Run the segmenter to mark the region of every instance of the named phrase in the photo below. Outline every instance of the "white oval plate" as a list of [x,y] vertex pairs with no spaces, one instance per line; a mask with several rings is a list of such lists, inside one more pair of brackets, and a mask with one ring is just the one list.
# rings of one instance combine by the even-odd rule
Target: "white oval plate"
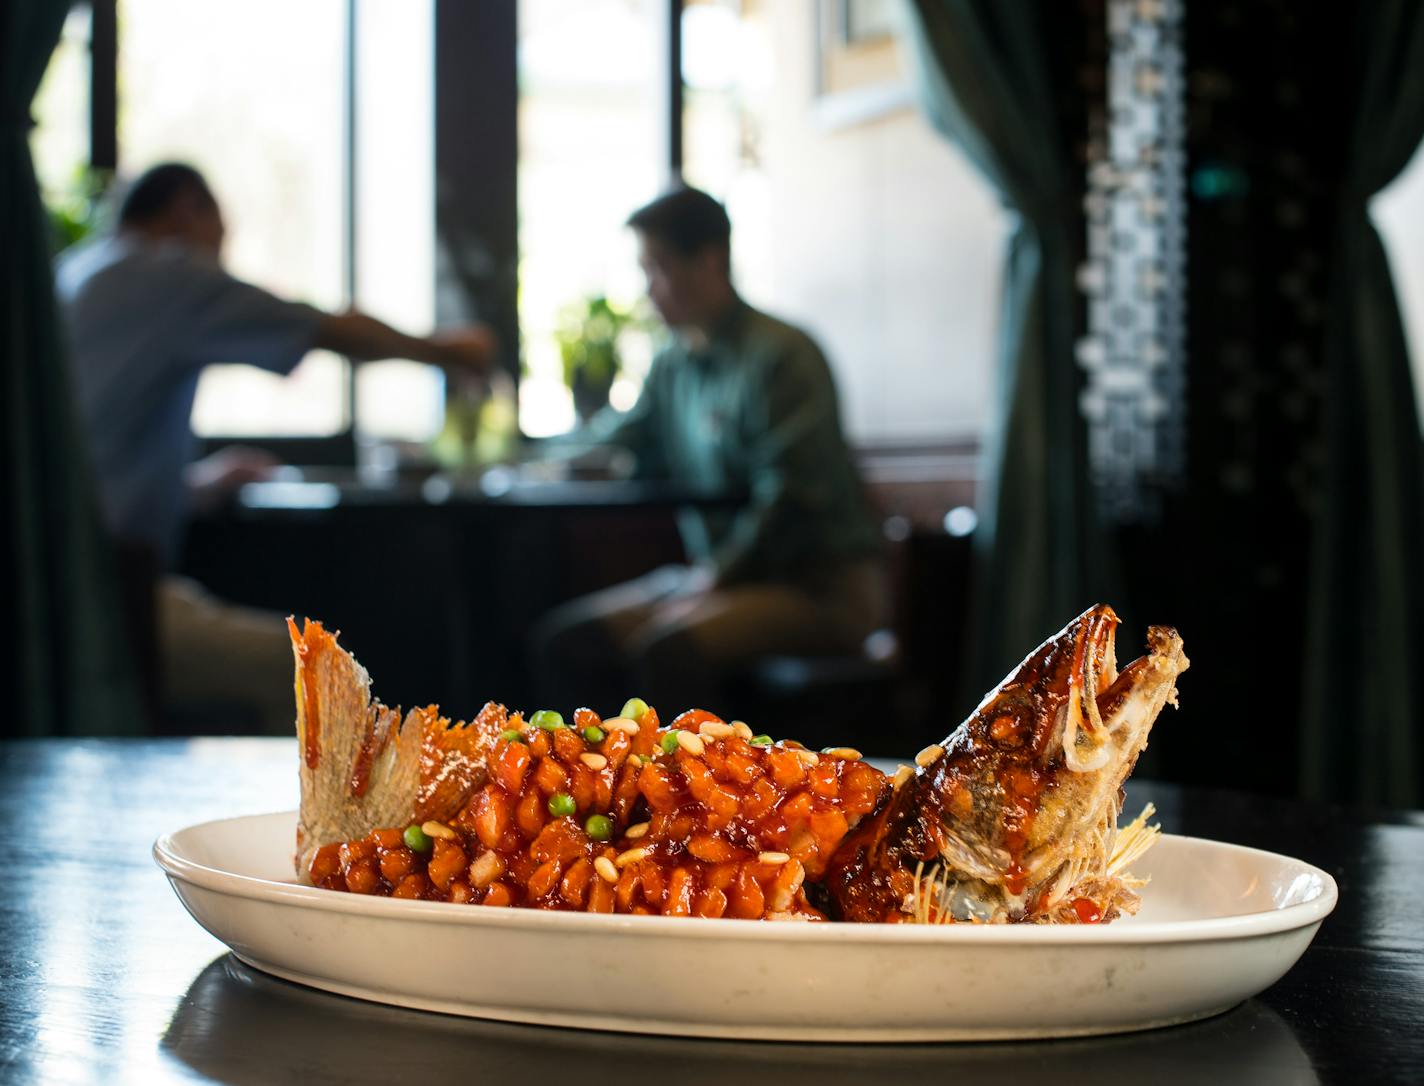
[[790,1040],[863,1041],[980,1040],[1081,1035],[1143,1029],[1197,1019],[1224,1011],[1275,982],[1296,962],[1336,903],[1338,889],[1329,874],[1295,859],[1207,840],[1165,835],[1133,870],[1151,878],[1139,915],[1102,926],[869,925],[686,919],[545,912],[374,898],[295,885],[291,870],[294,812],[219,820],[162,836],[153,852],[189,913],[242,960],[277,976],[337,993],[401,1006],[508,1021],[643,1033]]

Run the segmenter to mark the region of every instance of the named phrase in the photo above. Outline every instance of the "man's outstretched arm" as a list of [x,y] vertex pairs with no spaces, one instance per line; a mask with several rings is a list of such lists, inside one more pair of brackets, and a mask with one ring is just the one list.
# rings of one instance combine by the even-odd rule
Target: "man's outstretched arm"
[[425,337],[408,335],[360,311],[323,315],[317,326],[312,346],[343,354],[359,360],[401,358],[436,365],[452,376],[472,376],[486,374],[493,364],[497,348],[496,336],[484,325],[471,325],[433,333]]

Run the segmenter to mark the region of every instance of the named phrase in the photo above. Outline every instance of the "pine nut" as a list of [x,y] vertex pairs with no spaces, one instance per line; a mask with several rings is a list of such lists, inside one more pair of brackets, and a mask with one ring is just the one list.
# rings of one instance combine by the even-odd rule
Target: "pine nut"
[[440,822],[432,821],[428,821],[422,824],[421,829],[427,836],[435,838],[441,838],[449,840],[455,839],[457,835],[454,831]]
[[586,752],[580,755],[580,760],[591,769],[597,771],[604,769],[608,763],[607,758],[603,755],[590,752]]
[[627,718],[616,717],[604,721],[602,726],[605,731],[616,731],[634,735],[638,734],[640,730],[640,724]]
[[645,858],[650,854],[650,850],[646,848],[635,848],[626,851],[616,857],[614,861],[616,867],[620,869]]
[[819,755],[812,751],[808,750],[797,750],[796,753],[799,759],[808,767],[815,767],[819,762]]
[[897,790],[913,777],[915,772],[913,768],[906,765],[900,765],[897,769],[893,779],[893,789]]
[[846,760],[859,760],[863,758],[862,753],[854,748],[844,747],[836,747],[827,751],[828,756]]
[[704,721],[697,730],[702,738],[711,740],[722,739],[732,736],[735,732],[731,725],[715,721]]
[[650,826],[649,822],[642,822],[628,827],[624,835],[627,839],[634,840],[640,839],[648,833]]
[[690,754],[696,756],[702,755],[705,749],[702,739],[693,733],[678,729],[674,734],[680,747]]
[[730,723],[735,735],[744,740],[750,740],[755,734],[750,727],[745,722],[737,720]]
[[784,864],[792,858],[786,852],[766,851],[758,854],[757,861],[764,864]]
[[641,756],[631,753],[627,759],[627,763],[635,768],[640,768],[643,764],[643,759]]
[[605,856],[600,856],[594,860],[594,866],[598,875],[609,883],[616,883],[619,879],[618,871],[612,860]]
[[929,765],[944,754],[944,748],[937,744],[931,744],[919,752],[915,758],[916,765],[923,768]]

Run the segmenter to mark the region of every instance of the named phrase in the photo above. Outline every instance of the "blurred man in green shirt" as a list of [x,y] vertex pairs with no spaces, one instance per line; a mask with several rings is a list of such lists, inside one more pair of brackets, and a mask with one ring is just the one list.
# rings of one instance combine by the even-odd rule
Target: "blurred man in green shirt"
[[679,519],[690,566],[669,567],[565,605],[543,619],[535,635],[536,666],[545,696],[560,705],[589,704],[604,710],[636,691],[668,713],[695,706],[735,715],[735,706],[722,704],[724,679],[760,655],[857,653],[865,637],[885,621],[886,595],[879,530],[845,442],[831,373],[820,349],[806,333],[754,309],[738,296],[730,276],[730,224],[722,205],[702,191],[684,187],[663,196],[631,215],[650,299],[673,337],[656,357],[639,400],[626,415],[600,418],[592,428],[599,440],[628,449],[637,457],[638,475],[708,491],[747,495],[747,504],[735,509],[685,509]]

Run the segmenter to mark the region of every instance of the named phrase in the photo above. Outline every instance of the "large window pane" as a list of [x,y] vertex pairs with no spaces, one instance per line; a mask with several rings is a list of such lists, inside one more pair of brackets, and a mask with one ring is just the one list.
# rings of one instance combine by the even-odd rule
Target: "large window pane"
[[[335,309],[343,302],[343,186],[345,5],[343,0],[245,0],[240,4],[193,3],[189,0],[122,0],[119,10],[119,141],[121,173],[131,175],[162,159],[187,159],[206,173],[224,207],[229,233],[227,260],[232,272],[279,294]],[[320,353],[309,356],[288,380],[247,367],[213,366],[203,374],[193,415],[194,430],[203,435],[282,434],[332,434],[348,426],[345,363],[335,356]]]
[[[653,0],[519,0],[519,181],[520,315],[526,368],[520,391],[520,423],[525,433],[540,436],[568,429],[574,422],[572,399],[563,381],[557,334],[561,318],[593,295],[605,295],[617,305],[633,305],[643,292],[631,235],[622,225],[633,208],[656,194],[663,176],[658,135],[658,11],[666,6]],[[614,388],[613,402],[627,405],[647,365],[647,351],[634,342],[630,376]]]
[[[356,7],[356,303],[363,309],[405,331],[423,335],[434,321],[433,118],[433,0],[359,0]],[[433,438],[442,425],[444,385],[439,369],[405,360],[361,364],[356,373],[356,426],[361,435],[420,442]]]

